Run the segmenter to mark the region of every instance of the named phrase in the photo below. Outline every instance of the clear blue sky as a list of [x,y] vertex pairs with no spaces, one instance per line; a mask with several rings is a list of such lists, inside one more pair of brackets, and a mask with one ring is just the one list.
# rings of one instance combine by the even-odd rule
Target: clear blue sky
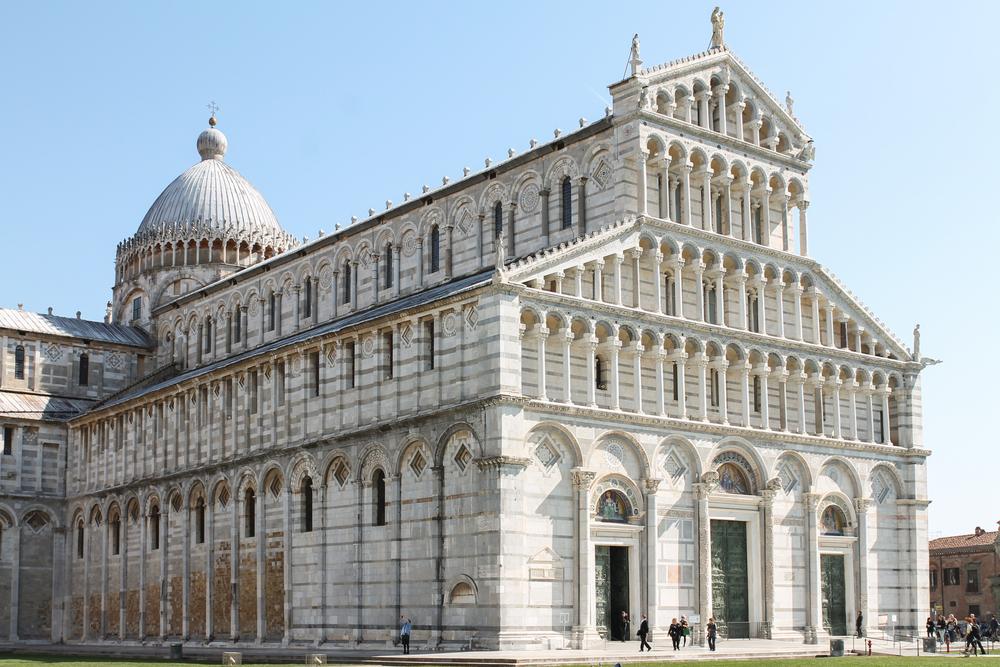
[[[42,2],[9,0],[0,4],[0,151],[0,227],[3,231],[0,304],[100,318],[112,285],[115,244],[131,234],[160,190],[196,160],[195,137],[205,127],[210,99],[220,103],[220,126],[230,139],[227,160],[261,190],[289,232],[311,236],[431,183],[527,146],[530,138],[549,138],[554,128],[572,129],[581,115],[596,120],[609,102],[606,85],[622,77],[632,34],[639,31],[647,65],[702,51],[709,44],[711,2],[526,2],[486,3]],[[922,325],[924,354],[946,360],[924,373],[925,444],[936,453],[930,458],[931,533],[950,534],[994,528],[1000,513],[988,491],[997,475],[993,379],[999,376],[993,252],[1000,240],[994,198],[1000,87],[993,81],[1000,2],[731,2],[725,5],[727,43],[780,98],[791,89],[797,114],[817,143],[817,159],[811,176],[810,243],[813,255],[834,271],[905,341],[918,320]]]

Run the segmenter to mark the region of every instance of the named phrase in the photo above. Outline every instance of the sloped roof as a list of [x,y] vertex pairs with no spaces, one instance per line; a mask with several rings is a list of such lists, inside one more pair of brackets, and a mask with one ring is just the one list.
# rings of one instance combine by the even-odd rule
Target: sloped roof
[[153,343],[141,328],[52,315],[48,315],[12,309],[0,309],[0,328],[24,332],[76,338],[143,348],[150,348]]
[[92,405],[93,401],[19,392],[0,391],[0,417],[4,417],[31,420],[47,420],[64,421],[83,413]]
[[931,539],[929,543],[929,548],[930,552],[941,551],[953,552],[958,551],[992,551],[995,542],[999,531],[986,531],[977,536],[976,533]]

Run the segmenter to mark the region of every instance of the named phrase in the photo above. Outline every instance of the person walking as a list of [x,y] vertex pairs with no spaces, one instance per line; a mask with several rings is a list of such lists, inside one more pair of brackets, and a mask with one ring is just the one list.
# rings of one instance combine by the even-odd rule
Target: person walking
[[668,629],[668,634],[671,638],[673,649],[675,651],[680,649],[680,645],[681,627],[676,618],[673,618]]
[[640,626],[637,635],[640,639],[640,652],[643,652],[644,648],[649,651],[653,650],[648,642],[647,638],[649,634],[649,630],[648,621],[646,615],[642,613]]
[[856,619],[856,636],[859,638],[863,638],[863,613],[859,609]]
[[975,655],[977,646],[982,655],[987,655],[981,641],[981,630],[977,619],[974,614],[970,614],[968,619],[969,625],[967,637],[967,651],[971,646],[972,654]]
[[405,616],[400,616],[400,641],[403,647],[404,655],[410,653],[410,637],[412,629],[412,624],[410,619]]
[[709,650],[714,652],[716,649],[717,627],[714,618],[709,618],[707,626],[707,634]]
[[621,641],[626,642],[630,635],[630,617],[628,611],[623,610],[621,613]]
[[991,615],[989,624],[990,632],[990,637],[993,641],[997,641],[998,637],[998,630],[1000,630],[1000,621],[998,621],[995,615]]
[[688,621],[685,616],[682,615],[680,622],[682,637],[682,646],[686,647],[687,641],[691,631]]

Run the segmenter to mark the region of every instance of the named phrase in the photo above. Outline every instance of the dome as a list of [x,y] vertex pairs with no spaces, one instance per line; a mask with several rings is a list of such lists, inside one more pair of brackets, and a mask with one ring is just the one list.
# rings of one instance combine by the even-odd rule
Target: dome
[[261,194],[234,169],[222,160],[228,145],[226,136],[213,126],[200,134],[197,140],[197,148],[202,160],[177,177],[156,199],[141,222],[136,237],[153,234],[165,228],[174,229],[196,227],[203,233],[217,231],[220,236],[233,235],[233,230],[239,230],[238,236],[271,237],[283,239],[291,238],[280,226],[273,212]]

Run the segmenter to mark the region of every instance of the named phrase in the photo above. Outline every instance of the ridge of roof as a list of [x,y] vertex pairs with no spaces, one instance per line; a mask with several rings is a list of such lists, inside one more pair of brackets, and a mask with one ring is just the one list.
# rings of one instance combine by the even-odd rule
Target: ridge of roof
[[974,533],[936,538],[929,541],[929,550],[938,550],[968,548],[974,547],[991,546],[996,542],[999,531],[984,531],[978,535]]
[[134,347],[151,348],[152,343],[145,331],[137,327],[31,312],[18,309],[0,308],[0,329],[5,329],[111,343]]

